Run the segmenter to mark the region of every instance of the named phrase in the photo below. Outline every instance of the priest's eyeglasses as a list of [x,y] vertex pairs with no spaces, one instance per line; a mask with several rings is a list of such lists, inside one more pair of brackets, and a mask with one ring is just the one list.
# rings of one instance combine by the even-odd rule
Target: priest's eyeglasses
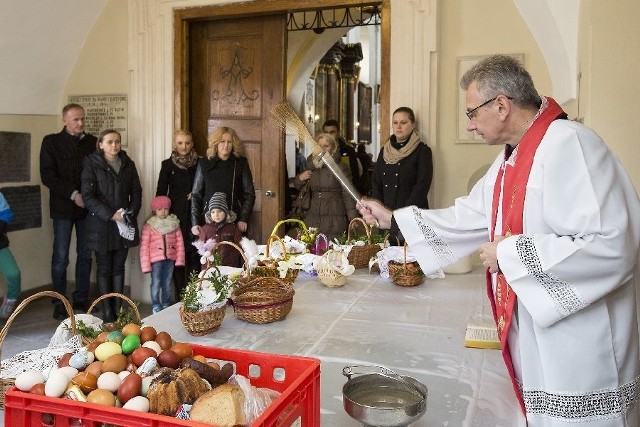
[[[490,99],[474,108],[470,110],[464,111],[467,116],[469,120],[473,120],[476,116],[477,114],[477,110],[483,107],[496,100],[500,95],[498,95],[491,99]],[[514,98],[507,96],[507,100],[508,99],[512,100]]]

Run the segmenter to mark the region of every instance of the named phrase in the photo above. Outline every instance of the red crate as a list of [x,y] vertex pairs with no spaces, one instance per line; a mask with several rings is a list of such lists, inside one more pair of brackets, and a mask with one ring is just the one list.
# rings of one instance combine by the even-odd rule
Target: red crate
[[[233,362],[237,373],[249,378],[252,385],[276,390],[282,393],[250,427],[288,427],[292,426],[313,427],[320,427],[320,362],[316,359],[303,357],[279,355],[247,351],[192,345],[195,355],[202,355],[210,359]],[[5,427],[40,427],[44,426],[67,427],[80,426],[84,427],[129,426],[154,427],[183,426],[203,427],[211,425],[177,419],[157,414],[144,413],[58,398],[54,398],[22,392],[14,387],[5,392]]]

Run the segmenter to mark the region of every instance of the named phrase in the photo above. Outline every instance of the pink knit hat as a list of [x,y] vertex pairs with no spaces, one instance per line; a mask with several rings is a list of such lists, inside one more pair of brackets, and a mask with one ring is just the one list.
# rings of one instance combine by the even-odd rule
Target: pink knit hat
[[171,204],[171,200],[166,196],[157,196],[151,200],[151,209],[154,211],[165,208],[170,210]]

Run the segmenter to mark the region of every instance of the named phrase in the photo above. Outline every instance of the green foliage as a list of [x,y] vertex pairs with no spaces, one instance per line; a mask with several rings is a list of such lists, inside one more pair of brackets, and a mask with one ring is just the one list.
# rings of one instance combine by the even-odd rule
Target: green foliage
[[185,311],[194,313],[199,311],[202,307],[202,305],[198,299],[198,292],[199,284],[198,273],[193,270],[190,274],[189,281],[186,287],[182,290],[181,298],[183,305]]
[[[116,329],[121,329],[128,324],[132,323],[141,326],[142,322],[138,317],[133,307],[132,307],[127,304],[123,304],[119,309],[117,316],[116,323]],[[137,308],[140,303],[134,302]]]
[[[98,337],[98,336],[102,331],[98,329],[94,329],[94,328],[88,325],[81,320],[76,320],[76,332],[82,336],[90,339],[94,339]],[[65,326],[67,330],[71,330],[71,327]]]

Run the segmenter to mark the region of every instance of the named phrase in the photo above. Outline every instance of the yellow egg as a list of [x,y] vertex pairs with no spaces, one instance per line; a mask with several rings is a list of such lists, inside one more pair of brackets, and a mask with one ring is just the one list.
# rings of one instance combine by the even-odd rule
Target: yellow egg
[[95,353],[96,359],[100,361],[104,361],[111,356],[115,354],[122,354],[122,350],[121,346],[117,343],[113,342],[105,342],[96,347]]

